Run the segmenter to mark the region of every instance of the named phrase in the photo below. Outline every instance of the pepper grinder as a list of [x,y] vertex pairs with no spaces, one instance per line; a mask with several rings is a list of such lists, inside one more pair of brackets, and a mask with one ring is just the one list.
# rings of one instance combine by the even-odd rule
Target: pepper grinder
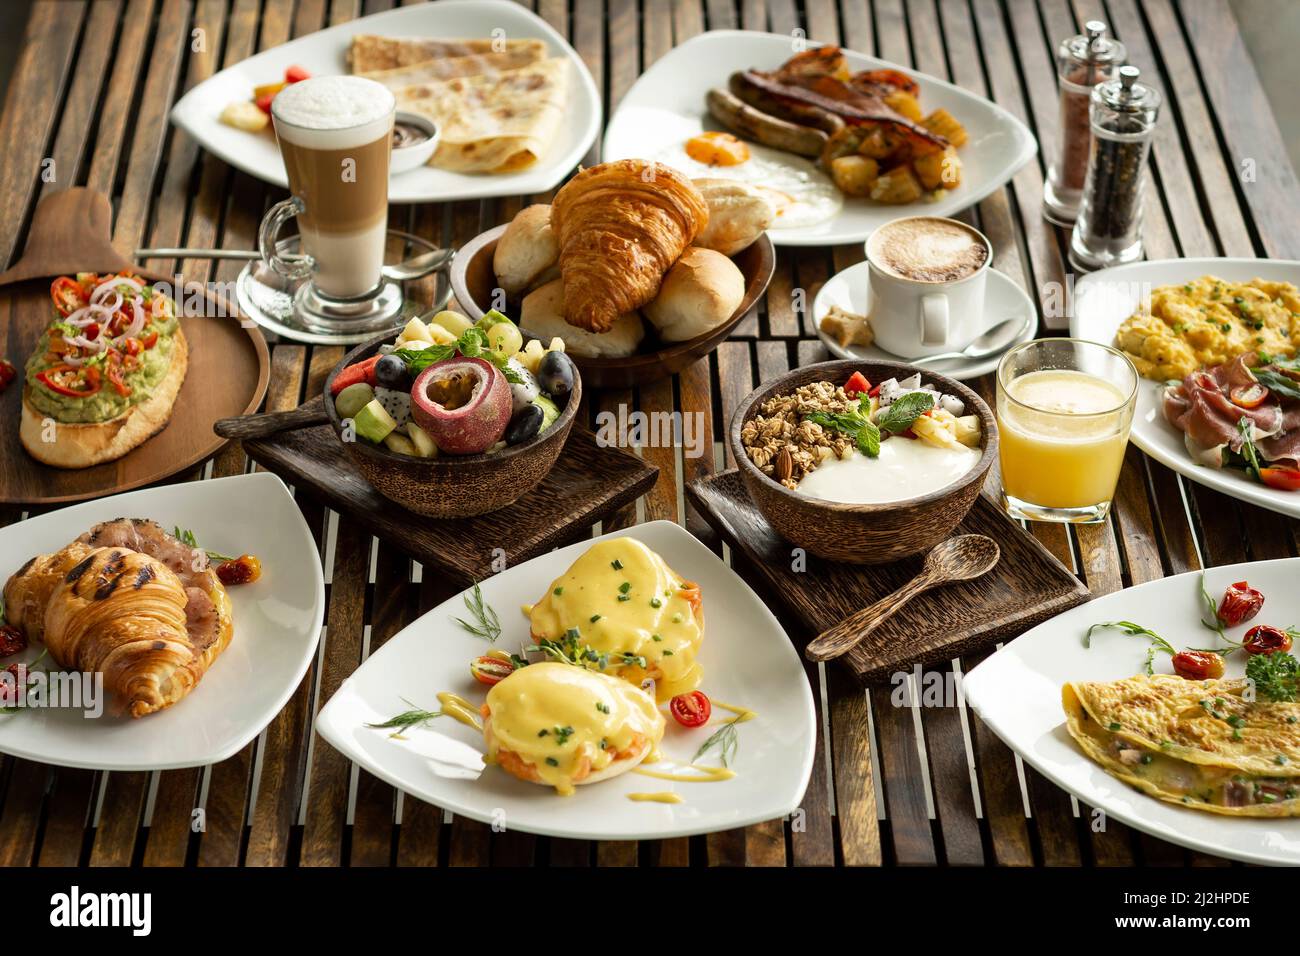
[[1043,214],[1048,221],[1068,228],[1075,222],[1082,197],[1091,145],[1090,118],[1090,95],[1095,86],[1114,78],[1118,69],[1126,60],[1126,48],[1121,42],[1106,36],[1107,26],[1103,21],[1093,20],[1085,24],[1085,34],[1069,37],[1061,43],[1056,56],[1059,96],[1059,142],[1044,185]]
[[1145,169],[1161,101],[1159,92],[1137,81],[1141,73],[1135,66],[1122,66],[1116,79],[1095,86],[1090,96],[1090,121],[1092,141],[1083,200],[1071,237],[1070,262],[1082,272],[1134,261],[1142,257],[1141,227]]

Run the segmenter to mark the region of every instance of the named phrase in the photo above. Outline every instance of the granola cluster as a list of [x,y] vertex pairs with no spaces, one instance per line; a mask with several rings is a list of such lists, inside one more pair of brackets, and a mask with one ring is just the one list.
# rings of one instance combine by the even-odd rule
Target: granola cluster
[[812,412],[847,413],[859,408],[858,399],[847,396],[842,387],[823,381],[805,385],[791,393],[769,399],[760,406],[759,413],[742,427],[741,440],[748,456],[762,471],[793,491],[802,478],[833,455],[841,459],[849,458],[855,446],[853,437],[836,429],[825,429],[815,422],[804,420],[804,416]]

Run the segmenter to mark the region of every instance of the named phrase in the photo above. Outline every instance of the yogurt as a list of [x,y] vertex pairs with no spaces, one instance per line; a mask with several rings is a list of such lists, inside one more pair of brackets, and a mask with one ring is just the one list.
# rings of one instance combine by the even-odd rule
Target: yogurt
[[975,468],[981,457],[981,451],[963,446],[956,448],[941,448],[920,440],[894,436],[881,443],[879,457],[872,459],[855,449],[848,459],[833,458],[819,465],[799,482],[798,492],[826,501],[851,504],[879,504],[915,498],[940,490],[954,483]]

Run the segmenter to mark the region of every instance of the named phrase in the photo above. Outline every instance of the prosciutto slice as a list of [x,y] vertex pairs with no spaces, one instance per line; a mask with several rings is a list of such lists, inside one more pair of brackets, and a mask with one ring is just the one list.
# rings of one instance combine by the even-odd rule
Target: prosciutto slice
[[1185,434],[1190,451],[1199,460],[1214,466],[1221,458],[1220,451],[1224,446],[1239,453],[1245,440],[1238,423],[1244,418],[1252,424],[1252,436],[1261,457],[1268,461],[1300,463],[1300,401],[1272,395],[1256,408],[1244,408],[1234,403],[1229,396],[1233,388],[1247,386],[1257,382],[1252,367],[1256,361],[1255,353],[1247,353],[1230,362],[1188,375],[1184,381],[1165,390],[1163,409],[1166,419]]

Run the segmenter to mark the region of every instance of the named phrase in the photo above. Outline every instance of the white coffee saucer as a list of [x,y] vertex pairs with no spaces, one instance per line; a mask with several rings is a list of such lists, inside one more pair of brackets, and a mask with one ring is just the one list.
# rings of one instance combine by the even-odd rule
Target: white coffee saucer
[[[860,315],[869,315],[869,265],[864,261],[842,271],[831,278],[822,286],[813,304],[813,318],[820,338],[832,354],[841,359],[908,361],[875,346],[853,346],[846,348],[820,330],[821,319],[835,306]],[[1034,338],[1037,334],[1036,307],[1026,292],[1005,274],[989,269],[984,307],[986,315],[990,317],[986,328],[1005,318],[1019,316],[1025,320],[1024,332],[1008,345],[1008,349]],[[970,379],[995,371],[1001,357],[1001,353],[980,359],[948,359],[927,363],[925,368],[958,380]]]

